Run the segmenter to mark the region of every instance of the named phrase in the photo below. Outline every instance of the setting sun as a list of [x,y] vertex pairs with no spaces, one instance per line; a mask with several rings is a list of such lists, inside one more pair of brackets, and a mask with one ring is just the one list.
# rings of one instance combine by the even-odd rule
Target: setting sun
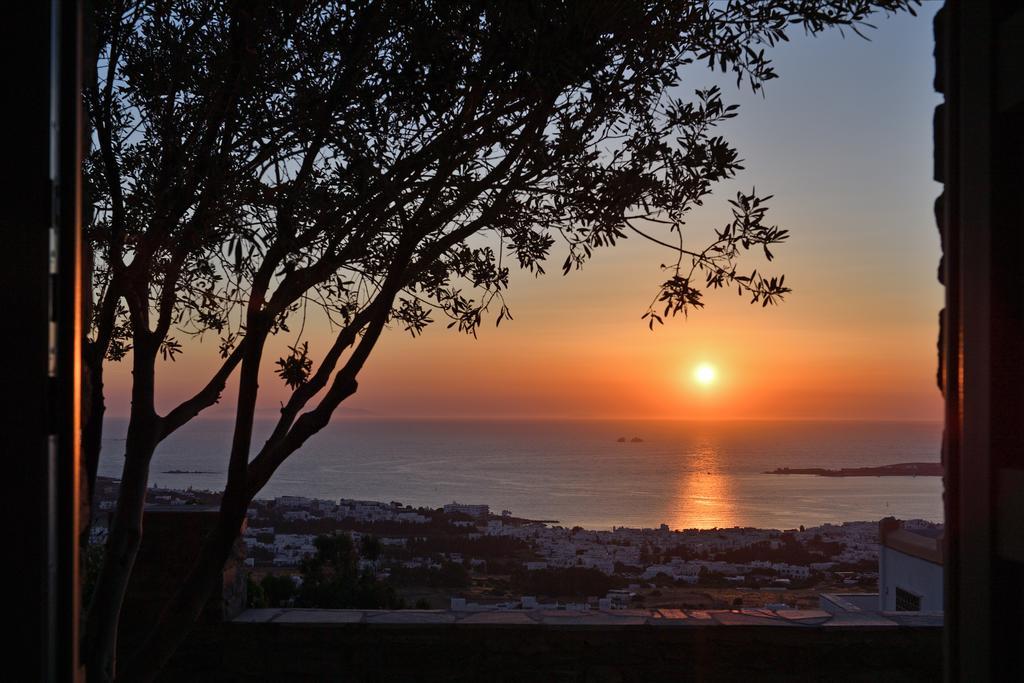
[[714,367],[707,363],[702,363],[694,370],[694,377],[697,382],[702,385],[707,386],[713,383],[716,378],[716,371]]

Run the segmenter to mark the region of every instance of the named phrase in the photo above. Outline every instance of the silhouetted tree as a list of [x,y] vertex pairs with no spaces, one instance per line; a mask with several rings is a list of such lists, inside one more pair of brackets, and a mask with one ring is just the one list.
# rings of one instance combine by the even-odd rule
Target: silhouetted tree
[[409,568],[398,566],[391,568],[389,582],[396,586],[408,586],[442,588],[467,588],[471,583],[469,572],[463,564],[447,561],[442,561],[437,569],[429,567],[421,567]]
[[361,572],[358,567],[358,557],[349,534],[318,536],[315,541],[317,555],[302,562],[302,584],[296,601],[301,607],[333,608],[393,609],[403,606],[393,587],[377,580],[371,572]]
[[583,598],[596,595],[603,596],[611,589],[625,586],[627,582],[624,578],[617,576],[609,576],[597,569],[580,567],[560,568],[552,568],[528,571],[520,567],[511,574],[511,583],[514,590],[522,595]]
[[[357,390],[357,377],[387,324],[417,335],[435,319],[474,335],[489,311],[498,323],[510,317],[505,298],[511,264],[539,275],[557,246],[565,273],[631,234],[658,243],[670,253],[664,277],[644,317],[651,326],[703,305],[703,290],[730,287],[766,306],[789,292],[782,278],[739,269],[739,256],[750,248],[770,254],[788,233],[765,223],[766,197],[740,192],[712,242],[692,246],[683,234],[687,214],[741,167],[737,153],[713,128],[737,113],[715,87],[679,97],[683,67],[706,64],[757,90],[775,74],[764,52],[795,26],[812,34],[834,25],[859,30],[871,12],[909,10],[916,0],[712,0],[405,2],[174,0],[159,3],[95,0],[90,18],[96,68],[84,85],[92,138],[85,171],[93,212],[85,233],[91,246],[92,318],[84,355],[89,417],[82,434],[87,473],[94,479],[102,428],[104,362],[132,363],[131,407],[119,498],[85,630],[90,681],[113,679],[118,618],[142,534],[142,516],[151,458],[158,443],[218,400],[230,375],[238,374],[237,406],[219,523],[148,638],[119,678],[149,679],[175,649],[203,607],[240,529],[247,505],[286,459],[327,423],[336,407]],[[194,395],[161,415],[156,406],[156,363],[175,359],[186,337],[217,338],[224,361]],[[291,353],[273,362],[291,393],[268,440],[251,454],[254,413],[267,339],[292,334]],[[295,320],[314,308],[331,319],[334,340],[310,344]]]
[[380,557],[382,546],[378,537],[371,535],[365,535],[360,538],[360,555],[365,559],[372,561],[376,561]]
[[262,608],[287,606],[296,592],[296,585],[290,576],[280,576],[272,574],[266,574],[258,583],[249,578],[247,583],[248,599],[249,606]]

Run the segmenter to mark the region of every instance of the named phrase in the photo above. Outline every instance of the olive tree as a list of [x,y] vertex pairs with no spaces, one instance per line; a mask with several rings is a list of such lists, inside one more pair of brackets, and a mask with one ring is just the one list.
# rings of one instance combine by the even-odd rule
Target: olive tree
[[[682,80],[688,68],[716,68],[755,92],[776,75],[765,52],[795,28],[813,34],[833,26],[859,32],[874,12],[912,11],[915,0],[661,0],[385,1],[95,0],[90,15],[93,71],[86,78],[84,96],[92,135],[86,170],[92,298],[84,362],[89,412],[82,436],[88,479],[94,482],[102,435],[104,366],[110,362],[131,363],[131,403],[120,494],[86,622],[89,680],[151,679],[183,638],[213,588],[251,501],[283,462],[328,423],[334,410],[357,390],[358,377],[386,327],[417,334],[436,321],[472,335],[485,320],[506,320],[510,268],[542,274],[551,258],[567,273],[628,236],[652,240],[670,255],[645,318],[650,326],[703,305],[706,290],[727,287],[765,306],[789,292],[783,278],[740,267],[748,249],[770,255],[788,232],[766,222],[766,197],[739,192],[710,243],[687,239],[687,215],[741,168],[737,152],[715,129],[738,112],[716,88],[686,92]],[[115,667],[118,618],[140,541],[150,461],[159,443],[219,400],[233,374],[238,383],[226,485],[215,529],[144,643],[125,666]],[[199,337],[218,341],[222,361],[191,397],[161,415],[156,411],[157,363],[171,361]],[[260,369],[271,362],[290,392],[268,440],[254,447],[252,436]],[[294,340],[285,358],[267,359],[267,342],[313,305],[334,325],[332,338]]]

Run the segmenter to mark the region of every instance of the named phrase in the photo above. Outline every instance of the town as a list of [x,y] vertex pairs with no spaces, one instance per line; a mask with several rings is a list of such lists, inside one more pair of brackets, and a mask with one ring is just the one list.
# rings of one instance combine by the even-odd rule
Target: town
[[[244,533],[245,561],[254,583],[280,584],[282,577],[299,586],[303,562],[317,554],[317,537],[348,534],[359,554],[358,569],[395,588],[404,605],[435,608],[471,604],[508,608],[536,606],[538,600],[569,607],[602,606],[691,607],[816,607],[820,593],[877,591],[879,560],[879,522],[859,521],[785,530],[748,528],[685,529],[616,527],[610,530],[591,530],[517,517],[506,509],[495,515],[486,504],[449,503],[440,508],[414,508],[396,501],[326,500],[295,496],[253,501]],[[150,488],[148,499],[153,506],[215,505],[220,498],[216,492]],[[92,544],[105,542],[105,516],[115,507],[117,481],[105,479],[98,488],[99,521],[92,529]],[[904,521],[904,528],[935,534],[942,526],[921,520]]]

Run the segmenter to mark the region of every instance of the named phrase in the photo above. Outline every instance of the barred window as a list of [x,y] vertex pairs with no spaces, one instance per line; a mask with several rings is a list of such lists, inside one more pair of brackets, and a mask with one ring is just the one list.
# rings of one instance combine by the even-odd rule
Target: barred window
[[921,605],[921,597],[897,586],[896,591],[896,611],[920,611]]

